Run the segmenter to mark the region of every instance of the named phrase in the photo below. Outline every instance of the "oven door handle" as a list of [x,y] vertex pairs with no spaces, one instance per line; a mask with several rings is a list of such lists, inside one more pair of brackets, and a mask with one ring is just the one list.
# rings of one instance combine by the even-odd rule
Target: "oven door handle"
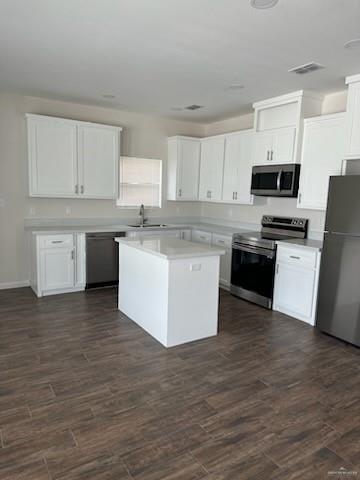
[[243,245],[237,245],[233,244],[232,247],[235,250],[244,251],[248,253],[252,253],[267,257],[268,258],[274,258],[275,256],[275,252],[271,250],[261,248],[257,247],[246,246],[242,244]]
[[280,169],[278,174],[277,181],[277,191],[281,192],[281,179],[283,172],[283,171],[284,170]]

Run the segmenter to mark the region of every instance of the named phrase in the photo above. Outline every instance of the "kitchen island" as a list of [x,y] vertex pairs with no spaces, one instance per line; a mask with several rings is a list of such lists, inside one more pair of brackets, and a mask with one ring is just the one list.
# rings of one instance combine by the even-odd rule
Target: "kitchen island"
[[166,347],[170,347],[216,335],[218,330],[218,292],[220,255],[225,254],[225,250],[174,238],[158,237],[149,237],[142,239],[116,238],[119,245],[119,283],[118,308],[126,315]]

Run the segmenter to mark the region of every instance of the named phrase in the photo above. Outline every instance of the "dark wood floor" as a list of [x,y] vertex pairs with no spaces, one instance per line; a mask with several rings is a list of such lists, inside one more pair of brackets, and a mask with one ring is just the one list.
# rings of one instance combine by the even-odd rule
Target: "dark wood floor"
[[343,468],[360,471],[360,350],[321,334],[303,323],[236,299],[225,293],[221,293],[220,330],[218,337],[167,350],[116,310],[116,291],[111,289],[36,299],[28,288],[0,292],[0,478],[30,480],[121,479],[150,480],[252,480],[345,478],[327,474]]

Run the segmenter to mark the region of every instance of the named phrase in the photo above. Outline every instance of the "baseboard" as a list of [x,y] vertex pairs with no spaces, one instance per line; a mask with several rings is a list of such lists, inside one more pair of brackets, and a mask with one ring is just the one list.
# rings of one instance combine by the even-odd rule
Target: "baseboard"
[[8,282],[0,283],[0,290],[9,289],[19,288],[26,287],[30,286],[30,281],[26,281]]

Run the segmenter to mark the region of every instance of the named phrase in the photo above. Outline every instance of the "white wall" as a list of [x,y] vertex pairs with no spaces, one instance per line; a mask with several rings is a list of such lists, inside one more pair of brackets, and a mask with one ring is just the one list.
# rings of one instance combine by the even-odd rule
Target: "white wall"
[[[94,218],[107,217],[129,217],[138,213],[134,210],[116,208],[113,201],[99,200],[77,200],[29,198],[27,181],[26,130],[24,113],[44,114],[123,126],[121,151],[124,155],[160,158],[164,161],[164,178],[166,179],[167,137],[176,134],[203,136],[205,128],[200,125],[105,108],[17,95],[0,95],[0,283],[25,281],[29,278],[24,227],[24,217],[66,217],[65,209],[70,206],[71,214],[67,217],[90,217]],[[162,209],[153,212],[153,214],[165,216],[198,216],[202,207],[197,203],[178,203],[166,201],[166,180],[163,193],[164,200]]]
[[[16,95],[0,95],[0,284],[5,283],[26,281],[29,277],[28,260],[24,230],[24,217],[47,218],[66,217],[65,208],[71,207],[71,213],[68,217],[108,218],[133,216],[137,211],[116,208],[113,201],[92,200],[40,199],[28,198],[27,173],[25,113],[37,113],[124,126],[121,153],[125,155],[142,156],[164,159],[164,178],[166,179],[167,137],[177,134],[204,136],[253,127],[253,114],[243,115],[207,125],[201,125],[104,108],[39,98]],[[259,224],[262,215],[266,213],[281,215],[303,216],[310,219],[310,229],[321,232],[324,222],[324,212],[302,210],[296,209],[296,200],[273,198],[265,199],[257,198],[254,206],[233,206],[220,204],[164,202],[162,210],[151,212],[162,216],[203,216],[214,220],[244,223]],[[326,96],[323,106],[323,114],[346,110],[346,91]],[[166,181],[163,194],[166,199]]]

